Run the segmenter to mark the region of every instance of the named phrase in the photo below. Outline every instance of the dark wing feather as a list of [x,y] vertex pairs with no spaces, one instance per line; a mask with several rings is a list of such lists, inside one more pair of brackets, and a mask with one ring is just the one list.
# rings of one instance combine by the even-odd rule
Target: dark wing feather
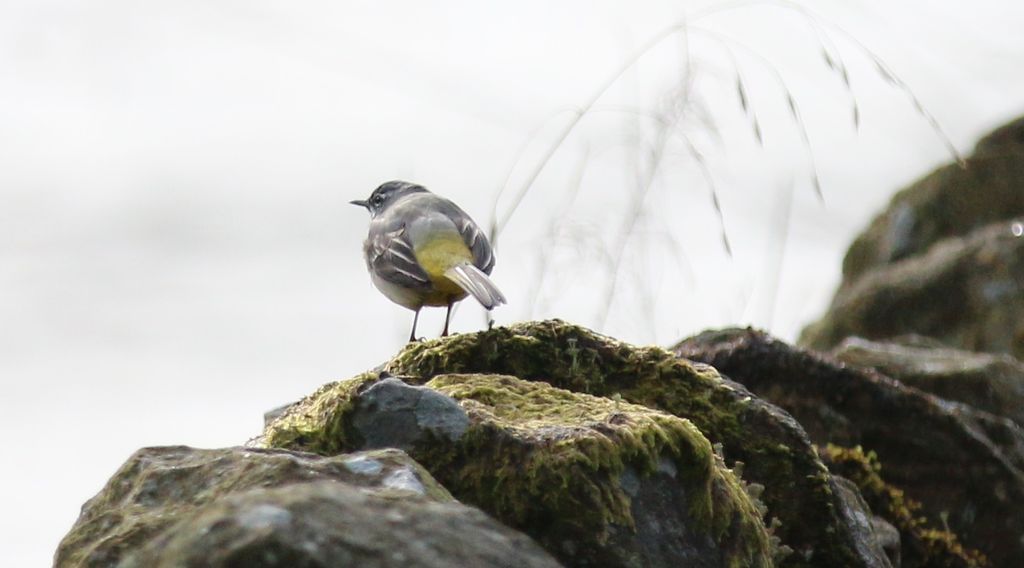
[[365,243],[366,260],[369,269],[382,279],[407,288],[431,288],[431,282],[429,277],[416,261],[412,246],[407,237],[403,226],[396,230],[388,232],[384,231],[371,235]]
[[461,214],[453,219],[465,243],[472,253],[474,260],[474,265],[486,274],[490,274],[494,266],[495,260],[491,246],[486,236],[483,232],[469,216],[460,210],[457,211]]

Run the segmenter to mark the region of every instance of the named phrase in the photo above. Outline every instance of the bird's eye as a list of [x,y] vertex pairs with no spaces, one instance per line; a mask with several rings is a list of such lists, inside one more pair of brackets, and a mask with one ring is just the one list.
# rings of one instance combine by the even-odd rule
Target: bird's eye
[[376,195],[371,198],[371,203],[375,206],[379,206],[383,203],[384,199],[382,195]]

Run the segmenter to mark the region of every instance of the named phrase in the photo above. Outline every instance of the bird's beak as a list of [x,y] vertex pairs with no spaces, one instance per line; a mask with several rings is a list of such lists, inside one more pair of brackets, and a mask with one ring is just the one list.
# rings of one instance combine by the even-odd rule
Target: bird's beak
[[355,205],[369,209],[369,203],[365,200],[354,200],[349,202],[354,205]]

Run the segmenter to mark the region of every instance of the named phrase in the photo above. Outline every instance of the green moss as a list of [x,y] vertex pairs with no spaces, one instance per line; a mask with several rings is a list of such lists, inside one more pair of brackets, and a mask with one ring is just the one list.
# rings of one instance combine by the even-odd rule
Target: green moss
[[[630,345],[557,320],[514,325],[487,331],[409,345],[386,368],[393,374],[429,378],[438,374],[471,372],[505,374],[528,380],[545,382],[570,391],[612,397],[660,409],[693,420],[703,432],[713,432],[721,437],[738,437],[745,434],[737,413],[743,405],[714,369],[677,358],[669,351],[656,347]],[[783,447],[767,451],[787,450]]]
[[[559,389],[543,383],[490,374],[441,374],[429,380],[409,375],[401,377],[408,382],[420,382],[459,401],[471,418],[469,430],[455,443],[430,438],[409,452],[461,501],[478,506],[511,526],[526,531],[557,555],[572,541],[582,555],[592,554],[600,562],[601,546],[612,546],[617,534],[635,529],[631,499],[619,481],[628,467],[642,478],[655,472],[664,459],[672,463],[686,500],[687,527],[710,536],[728,566],[769,566],[773,541],[762,520],[764,510],[740,480],[728,470],[703,434],[689,421],[637,405]],[[374,376],[363,375],[355,379],[326,386],[267,427],[263,440],[269,445],[332,453],[354,449],[358,442],[350,426],[355,396]]]
[[[710,498],[712,480],[715,475],[710,444],[691,423],[643,407],[575,393],[505,376],[487,375],[441,375],[426,385],[463,402],[476,416],[470,436],[483,445],[468,443],[460,451],[473,463],[463,463],[458,474],[464,490],[476,492],[483,488],[489,490],[473,499],[494,508],[498,516],[517,525],[524,523],[535,498],[554,501],[551,507],[561,518],[594,515],[595,520],[579,519],[572,522],[600,526],[611,524],[633,526],[629,499],[616,482],[627,464],[645,475],[655,471],[660,456],[674,461],[686,486],[694,489],[689,514],[701,526],[718,525],[713,532],[720,536],[728,522],[715,519],[715,508]],[[509,435],[523,444],[496,453],[486,446]],[[506,467],[496,469],[491,461],[478,459],[481,454],[500,454]],[[596,498],[600,506],[580,508],[588,498]],[[720,517],[729,516],[724,505],[718,511]]]
[[[710,431],[726,437],[745,435],[738,418],[746,404],[714,369],[678,358],[668,351],[659,347],[633,346],[557,320],[522,324],[409,345],[386,368],[393,374],[428,378],[443,373],[484,372],[505,374],[528,380],[542,381],[571,391],[606,396],[619,396],[624,400],[661,409],[691,419],[705,432]],[[768,449],[786,451],[785,447]]]
[[882,467],[873,451],[865,453],[861,447],[847,448],[830,444],[820,450],[832,470],[855,483],[873,512],[895,526],[901,534],[902,560],[904,566],[954,567],[973,568],[988,566],[988,561],[983,553],[963,546],[956,535],[947,529],[935,528],[928,519],[920,515],[921,504],[904,495],[903,491],[887,483],[881,475]]
[[379,379],[377,373],[367,372],[350,379],[328,383],[290,408],[266,428],[258,444],[262,446],[293,449],[328,455],[333,455],[358,448],[358,440],[352,439],[354,432],[345,421],[350,418],[356,395],[363,387]]
[[525,323],[409,345],[386,366],[390,373],[428,379],[438,374],[471,372],[506,374],[533,381],[542,381],[567,390],[623,400],[665,411],[691,421],[710,441],[722,444],[729,460],[746,462],[749,477],[765,488],[763,498],[772,516],[782,522],[776,534],[797,552],[784,560],[784,566],[807,566],[809,556],[827,564],[850,566],[859,565],[852,536],[838,526],[842,522],[836,512],[827,469],[821,463],[802,430],[781,413],[727,382],[711,367],[695,364],[659,347],[634,346],[558,320]]

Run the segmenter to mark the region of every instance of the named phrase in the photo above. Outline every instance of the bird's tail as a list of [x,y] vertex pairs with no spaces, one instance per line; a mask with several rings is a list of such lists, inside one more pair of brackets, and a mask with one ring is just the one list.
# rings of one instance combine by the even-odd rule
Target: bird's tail
[[482,306],[489,310],[501,304],[506,303],[506,298],[488,276],[474,265],[466,263],[457,265],[447,270],[444,275],[478,300]]

